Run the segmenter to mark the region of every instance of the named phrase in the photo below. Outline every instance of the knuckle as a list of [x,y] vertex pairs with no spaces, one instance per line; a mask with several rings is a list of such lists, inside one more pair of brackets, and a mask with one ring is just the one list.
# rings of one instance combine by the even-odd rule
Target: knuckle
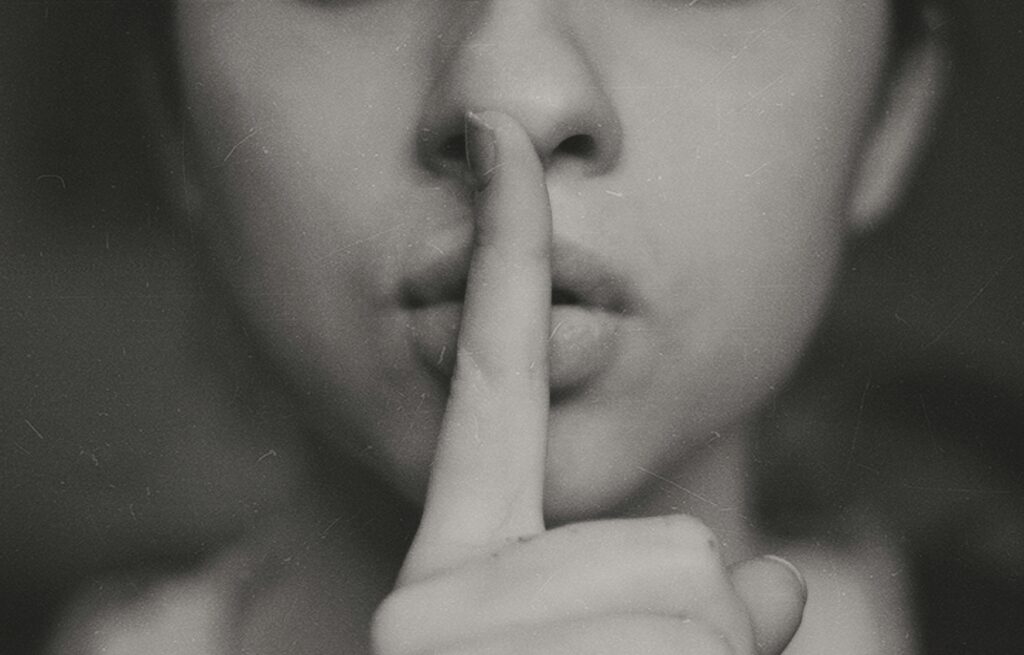
[[696,518],[681,515],[663,517],[658,536],[660,565],[667,579],[674,580],[681,595],[693,601],[694,595],[715,596],[727,587],[728,573],[723,559],[719,540],[706,524]]
[[700,636],[701,642],[699,647],[702,655],[740,655],[732,643],[723,636],[709,630]]
[[445,644],[456,643],[474,635],[479,627],[472,609],[480,606],[479,599],[473,596],[474,584],[466,585],[447,575],[440,575],[394,589],[377,607],[370,620],[369,632],[372,654],[377,655],[425,655]]
[[[633,617],[627,629],[617,636],[622,643],[615,652],[671,653],[681,653],[707,655],[739,655],[726,637],[706,624],[678,617],[660,616]],[[627,646],[629,650],[620,647]]]
[[686,620],[679,620],[679,638],[677,643],[686,645],[684,652],[691,653],[700,653],[700,655],[741,655],[725,635],[703,623]]
[[698,519],[687,515],[671,515],[662,518],[664,522],[664,534],[669,546],[678,552],[685,553],[688,559],[696,564],[717,567],[722,567],[720,542],[714,532],[704,523]]
[[683,514],[674,514],[661,517],[667,532],[683,544],[691,546],[706,546],[712,549],[717,549],[718,541],[712,530],[701,520],[692,516]]

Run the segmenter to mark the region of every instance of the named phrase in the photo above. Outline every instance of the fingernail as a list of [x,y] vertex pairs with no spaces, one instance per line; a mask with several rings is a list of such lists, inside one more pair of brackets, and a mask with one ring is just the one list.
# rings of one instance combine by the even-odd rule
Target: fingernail
[[764,555],[763,559],[775,562],[780,564],[787,568],[793,575],[799,583],[801,587],[804,600],[807,600],[807,583],[801,571],[792,563],[786,559],[775,555]]
[[486,123],[480,115],[473,112],[467,112],[465,121],[466,125],[466,155],[470,173],[478,190],[485,188],[491,179],[497,163],[497,148],[495,130]]

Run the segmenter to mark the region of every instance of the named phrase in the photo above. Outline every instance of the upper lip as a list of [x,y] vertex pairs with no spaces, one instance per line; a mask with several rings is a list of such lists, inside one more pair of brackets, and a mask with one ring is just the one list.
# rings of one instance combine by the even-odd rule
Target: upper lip
[[[637,310],[637,295],[626,277],[596,254],[574,243],[556,240],[552,246],[552,304],[571,304],[618,314],[631,314]],[[400,293],[403,307],[415,309],[448,302],[463,302],[469,270],[470,243],[446,251],[435,252],[425,260],[413,265],[402,281]]]

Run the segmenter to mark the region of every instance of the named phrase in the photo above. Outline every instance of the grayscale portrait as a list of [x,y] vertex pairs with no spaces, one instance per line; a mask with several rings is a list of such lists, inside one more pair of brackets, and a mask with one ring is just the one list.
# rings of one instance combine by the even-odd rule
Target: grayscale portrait
[[1024,8],[1010,0],[40,0],[0,6],[0,653],[36,655],[631,655],[930,655],[1022,652],[1024,604],[1024,126]]

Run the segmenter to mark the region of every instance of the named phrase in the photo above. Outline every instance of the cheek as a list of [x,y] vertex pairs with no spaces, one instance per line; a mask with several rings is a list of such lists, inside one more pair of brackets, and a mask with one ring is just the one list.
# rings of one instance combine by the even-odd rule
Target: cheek
[[[705,425],[740,417],[758,405],[792,367],[819,318],[831,287],[843,240],[841,208],[845,191],[835,180],[845,178],[846,157],[838,152],[827,157],[814,149],[793,146],[785,155],[768,161],[760,152],[778,152],[763,140],[762,134],[778,134],[757,123],[734,124],[713,155],[703,156],[698,162],[680,162],[665,178],[665,188],[655,196],[671,219],[651,227],[647,242],[654,244],[652,259],[666,276],[656,293],[661,310],[656,317],[667,338],[662,351],[668,354],[661,383],[667,394],[684,390],[691,413]],[[809,169],[821,165],[824,158],[830,171],[816,180]],[[800,140],[785,136],[790,145]]]
[[[406,189],[397,185],[393,172],[407,168],[414,145],[419,83],[425,73],[411,62],[406,50],[418,47],[395,36],[419,33],[411,28],[423,10],[401,13],[397,8],[371,9],[360,3],[326,12],[311,7],[312,3],[182,3],[178,31],[182,42],[182,82],[192,130],[189,156],[194,154],[212,207],[221,215],[208,217],[207,231],[236,251],[221,259],[257,286],[294,284],[297,295],[306,286],[323,286],[338,279],[354,281],[353,287],[380,286],[383,276],[367,272],[392,267],[422,216]],[[401,48],[379,48],[379,43],[403,42]]]
[[[375,433],[403,436],[410,423],[429,423],[432,404],[423,399],[431,390],[401,374],[403,350],[396,346],[387,306],[408,247],[441,216],[453,215],[440,191],[418,189],[382,172],[406,167],[412,140],[406,138],[417,103],[394,94],[410,92],[410,84],[367,84],[326,71],[378,70],[378,75],[404,73],[386,65],[342,65],[339,54],[313,58],[320,70],[310,71],[305,60],[291,56],[287,45],[270,41],[264,54],[247,46],[249,37],[234,39],[216,34],[230,18],[240,21],[231,28],[244,35],[259,34],[258,15],[230,10],[210,12],[211,26],[187,28],[194,41],[183,64],[183,80],[191,116],[190,156],[202,183],[202,206],[197,218],[216,266],[241,313],[246,330],[299,397],[307,421],[349,449],[366,453]],[[414,459],[422,454],[402,443],[384,445],[373,452],[387,461],[389,452],[402,450],[402,457]],[[276,3],[267,12],[279,12],[284,3]],[[243,3],[214,3],[235,8]]]
[[[881,4],[861,3],[867,9],[801,8],[798,19],[768,26],[737,55],[697,48],[682,56],[644,62],[648,75],[665,83],[618,95],[631,147],[627,155],[623,186],[639,189],[631,215],[637,216],[638,248],[647,251],[653,273],[648,280],[664,342],[656,387],[668,406],[690,413],[679,420],[705,426],[752,411],[791,369],[825,306],[843,245],[845,203],[855,171],[859,145],[874,105],[884,57],[885,14]],[[854,43],[843,34],[845,20],[866,40]],[[637,65],[622,72],[619,84],[638,74]]]
[[[396,190],[383,171],[396,169],[396,161],[407,155],[401,131],[413,120],[397,111],[381,111],[379,107],[410,107],[416,104],[395,94],[410,87],[402,82],[374,84],[363,78],[372,70],[377,77],[400,76],[403,69],[380,57],[370,64],[372,50],[347,21],[326,26],[322,17],[298,3],[263,3],[255,10],[246,3],[185,3],[179,28],[189,46],[183,49],[183,84],[191,119],[190,153],[200,172],[204,205],[200,220],[221,271],[258,327],[276,330],[275,345],[298,339],[316,357],[324,355],[328,345],[356,344],[374,330],[372,326],[358,326],[355,316],[373,316],[369,311],[384,293],[419,217],[411,208],[411,197]],[[333,46],[350,40],[345,51]]]

